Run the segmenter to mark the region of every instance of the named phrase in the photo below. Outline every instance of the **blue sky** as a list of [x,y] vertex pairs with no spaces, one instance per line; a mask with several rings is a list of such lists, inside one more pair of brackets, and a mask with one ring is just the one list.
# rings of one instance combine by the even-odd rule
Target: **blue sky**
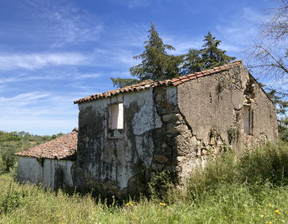
[[150,21],[152,21],[164,43],[174,46],[176,50],[172,54],[182,54],[188,52],[189,48],[201,48],[203,37],[210,31],[217,39],[222,40],[220,48],[226,50],[228,55],[235,56],[240,60],[244,57],[243,52],[257,36],[260,24],[267,19],[268,8],[272,7],[275,2],[266,0],[224,0],[218,1],[208,0],[202,1],[194,0],[66,0],[0,0],[0,130],[9,131],[25,131],[35,134],[55,134],[60,132],[67,133],[78,126],[78,106],[73,104],[74,100],[90,95],[113,89],[110,77],[130,77],[129,68],[139,63],[132,57],[143,52],[144,48],[143,42],[147,39],[147,32],[150,28]]

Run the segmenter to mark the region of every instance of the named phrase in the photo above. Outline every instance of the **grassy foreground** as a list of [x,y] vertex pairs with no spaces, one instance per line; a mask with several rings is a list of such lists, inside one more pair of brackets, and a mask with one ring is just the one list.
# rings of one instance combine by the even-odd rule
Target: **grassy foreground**
[[20,185],[12,179],[9,174],[0,174],[0,223],[95,223],[175,223],[265,223],[269,224],[276,223],[288,223],[288,152],[287,145],[282,145],[278,147],[267,146],[251,151],[238,159],[234,153],[229,153],[210,162],[205,170],[199,170],[192,175],[185,186],[178,188],[171,188],[162,200],[152,196],[152,199],[143,198],[138,201],[127,201],[123,206],[116,206],[117,202],[111,205],[97,201],[89,195],[82,196],[78,194],[68,195],[60,191],[56,193],[51,191],[46,191],[41,187],[30,185]]

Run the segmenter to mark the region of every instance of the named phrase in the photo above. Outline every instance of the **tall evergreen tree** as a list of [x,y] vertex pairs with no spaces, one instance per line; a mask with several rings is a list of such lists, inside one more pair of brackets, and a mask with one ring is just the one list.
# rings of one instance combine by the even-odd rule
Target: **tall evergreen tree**
[[164,44],[158,33],[155,29],[154,23],[151,23],[151,28],[149,31],[148,40],[144,42],[145,46],[145,51],[141,54],[133,57],[136,59],[142,59],[142,63],[130,68],[130,72],[132,76],[138,77],[141,81],[144,80],[151,79],[157,81],[161,80],[168,79],[180,76],[180,71],[179,66],[183,61],[183,56],[168,55],[167,50],[175,50],[173,46]]
[[188,53],[185,56],[183,65],[182,69],[182,73],[185,75],[201,71],[202,69],[203,71],[203,65],[201,57],[201,51],[196,49],[189,49]]
[[195,49],[190,49],[188,53],[185,55],[184,62],[182,68],[182,74],[186,75],[190,73],[192,73],[219,66],[223,65],[235,59],[235,57],[231,57],[227,55],[225,50],[222,50],[218,48],[221,42],[220,40],[216,40],[216,38],[212,36],[212,35],[209,31],[208,33],[205,37],[204,35],[204,40],[203,49],[199,50]]
[[218,66],[220,66],[229,62],[230,62],[235,59],[235,57],[231,57],[225,54],[227,52],[224,50],[222,50],[218,48],[221,42],[220,40],[216,40],[216,37],[213,37],[211,33],[209,32],[208,32],[203,41],[205,42],[203,45],[203,47],[205,48],[201,49],[201,56],[203,65],[203,69],[206,69]]

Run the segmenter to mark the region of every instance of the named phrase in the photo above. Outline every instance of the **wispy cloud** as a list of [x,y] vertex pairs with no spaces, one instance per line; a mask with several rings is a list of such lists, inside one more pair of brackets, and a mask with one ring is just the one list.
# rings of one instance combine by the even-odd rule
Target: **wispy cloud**
[[80,80],[84,79],[97,78],[98,78],[102,76],[102,74],[96,73],[86,73],[82,74],[76,73],[75,75],[74,73],[74,78],[77,79],[82,79]]
[[22,69],[33,70],[38,69],[49,66],[72,65],[80,65],[85,63],[88,59],[84,56],[82,54],[76,53],[36,53],[32,54],[10,54],[0,55],[0,70],[11,70]]
[[33,91],[33,92],[22,93],[11,97],[0,97],[1,110],[0,111],[0,130],[13,131],[22,131],[20,130],[28,131],[34,134],[51,134],[61,132],[66,132],[71,131],[73,127],[77,127],[77,112],[78,110],[77,105],[73,105],[73,101],[77,95],[72,93],[61,93],[61,95],[57,95],[54,93]]
[[151,0],[117,0],[115,1],[115,0],[111,2],[115,2],[119,4],[126,5],[130,8],[141,7],[145,7],[151,4]]
[[260,27],[260,24],[267,19],[267,15],[266,17],[262,12],[262,14],[250,8],[244,8],[240,10],[238,14],[233,17],[228,21],[223,21],[223,23],[219,23],[216,25],[216,29],[223,38],[229,43],[239,47],[239,46],[244,47],[248,47],[251,40],[257,35],[259,31],[256,27]]
[[50,94],[38,92],[28,92],[30,93],[25,93],[21,94],[11,97],[0,97],[0,103],[1,105],[5,105],[5,107],[10,107],[14,109],[17,107],[25,106],[37,103],[40,100],[48,97]]
[[21,2],[26,11],[32,15],[38,22],[46,25],[46,29],[43,30],[52,42],[50,47],[55,47],[57,48],[62,47],[67,44],[79,43],[81,42],[97,40],[99,36],[103,29],[103,25],[100,19],[94,15],[91,14],[86,11],[79,8],[74,4],[71,1],[63,0],[56,1],[52,0],[44,0],[40,1],[36,0],[25,0]]

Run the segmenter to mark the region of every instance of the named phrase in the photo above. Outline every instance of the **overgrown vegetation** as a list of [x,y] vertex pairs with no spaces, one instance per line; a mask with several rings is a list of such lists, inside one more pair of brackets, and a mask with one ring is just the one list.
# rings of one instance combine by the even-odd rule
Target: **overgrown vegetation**
[[9,171],[13,168],[16,162],[16,158],[15,153],[34,146],[64,135],[63,133],[58,133],[60,134],[50,136],[48,135],[45,136],[33,135],[27,132],[21,131],[23,132],[8,132],[0,131],[0,171],[2,170]]
[[288,181],[288,146],[282,143],[278,146],[266,145],[239,155],[229,152],[208,162],[205,169],[196,170],[183,186],[177,188],[171,187],[165,173],[155,179],[153,183],[162,187],[166,184],[168,191],[166,195],[160,199],[156,196],[149,199],[143,197],[137,201],[130,199],[121,204],[112,197],[112,204],[104,203],[111,199],[101,200],[93,198],[89,195],[81,196],[76,193],[68,195],[59,190],[57,193],[49,190],[45,191],[41,186],[25,185],[20,185],[12,180],[8,174],[1,174],[0,179],[0,223],[119,223],[210,223],[288,223],[288,217]]

